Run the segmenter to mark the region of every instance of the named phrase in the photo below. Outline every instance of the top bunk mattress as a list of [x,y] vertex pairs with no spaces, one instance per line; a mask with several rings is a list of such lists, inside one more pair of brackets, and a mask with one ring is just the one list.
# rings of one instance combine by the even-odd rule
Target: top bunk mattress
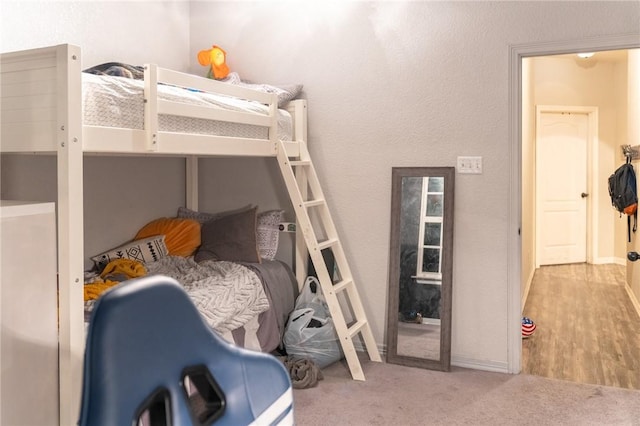
[[[122,77],[90,74],[82,72],[84,125],[143,130],[144,126],[144,81]],[[258,139],[269,139],[268,128],[245,124],[170,115],[160,115],[158,121],[159,131]],[[158,89],[158,98],[164,100],[223,109],[231,111],[248,112],[268,116],[268,107],[260,103],[222,95],[216,95],[169,85],[159,84]],[[278,140],[291,141],[293,130],[292,118],[288,111],[279,108],[277,115],[278,129]]]

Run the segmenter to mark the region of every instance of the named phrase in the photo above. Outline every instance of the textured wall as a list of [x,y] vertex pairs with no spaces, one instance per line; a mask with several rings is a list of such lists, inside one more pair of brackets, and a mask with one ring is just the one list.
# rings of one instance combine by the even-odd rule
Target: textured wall
[[[483,155],[483,175],[456,175],[453,325],[453,349],[454,361],[506,369],[508,355],[507,340],[508,270],[507,259],[510,162],[508,111],[509,47],[514,45],[639,32],[640,5],[635,2],[184,2],[0,2],[0,51],[69,42],[82,46],[86,65],[114,59],[132,63],[155,62],[168,67],[206,73],[195,61],[195,52],[216,42],[227,49],[229,65],[245,78],[270,83],[304,83],[309,106],[310,147],[378,342],[383,344],[386,315],[390,212],[391,166],[454,166],[458,155]],[[142,177],[153,172],[154,164],[122,162],[103,162],[100,170],[85,166],[86,188],[107,186],[105,173],[120,173],[140,182],[139,191],[148,191],[152,200],[137,217],[138,222],[170,212],[182,197],[169,195],[172,188],[180,186],[182,164],[170,160],[158,180]],[[86,198],[98,217],[86,223],[88,235],[129,235],[129,229],[107,228],[102,225],[105,218],[123,225],[130,216],[111,217],[120,213],[111,203],[105,207],[105,193],[88,191]],[[274,171],[267,166],[259,175],[245,174],[259,194],[261,179]],[[42,178],[43,170],[32,168],[28,179]],[[3,161],[1,179],[7,178]]]
[[187,68],[189,60],[188,52],[189,34],[189,3],[181,1],[26,1],[4,0],[0,3],[0,52],[62,44],[74,44],[82,47],[83,65],[87,67],[105,62],[120,61],[133,64],[156,63],[168,68],[182,70]]
[[509,49],[512,45],[581,39],[587,37],[638,32],[639,4],[632,2],[415,2],[192,2],[191,7],[191,55],[193,72],[205,72],[195,61],[196,51],[216,42],[227,50],[229,66],[246,79],[276,83],[303,82],[309,105],[309,144],[315,161],[378,342],[384,342],[389,246],[391,166],[454,166],[459,155],[483,155],[483,175],[456,175],[453,324],[453,361],[505,369],[508,361],[507,335],[508,275],[507,254],[510,171],[508,107]]

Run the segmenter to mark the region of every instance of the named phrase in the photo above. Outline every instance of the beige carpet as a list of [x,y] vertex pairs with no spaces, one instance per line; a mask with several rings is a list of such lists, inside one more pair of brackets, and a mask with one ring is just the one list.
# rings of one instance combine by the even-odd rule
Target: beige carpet
[[627,425],[640,425],[640,391],[581,384],[527,375],[514,375],[456,368],[447,373],[367,361],[363,361],[363,369],[367,380],[363,382],[352,381],[346,365],[343,360],[324,369],[324,378],[313,388],[294,390],[295,425],[421,425]]

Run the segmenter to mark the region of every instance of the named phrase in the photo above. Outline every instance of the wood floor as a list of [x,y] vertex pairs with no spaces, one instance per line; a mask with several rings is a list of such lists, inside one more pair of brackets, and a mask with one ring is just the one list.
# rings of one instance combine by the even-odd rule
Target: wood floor
[[534,335],[523,340],[523,373],[571,381],[640,390],[640,318],[624,288],[624,267],[612,264],[603,265],[571,264],[541,267],[536,271],[525,306],[524,315],[532,319],[537,325]]

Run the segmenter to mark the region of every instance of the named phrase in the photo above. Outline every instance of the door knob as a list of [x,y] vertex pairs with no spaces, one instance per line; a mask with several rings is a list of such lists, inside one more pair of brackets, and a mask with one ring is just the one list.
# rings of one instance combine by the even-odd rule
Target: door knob
[[628,252],[627,256],[628,260],[629,260],[633,262],[638,261],[636,260],[640,259],[640,255],[638,252],[632,251],[630,252]]
[[583,192],[582,194],[581,192],[581,197],[584,198],[588,197],[588,194]]

